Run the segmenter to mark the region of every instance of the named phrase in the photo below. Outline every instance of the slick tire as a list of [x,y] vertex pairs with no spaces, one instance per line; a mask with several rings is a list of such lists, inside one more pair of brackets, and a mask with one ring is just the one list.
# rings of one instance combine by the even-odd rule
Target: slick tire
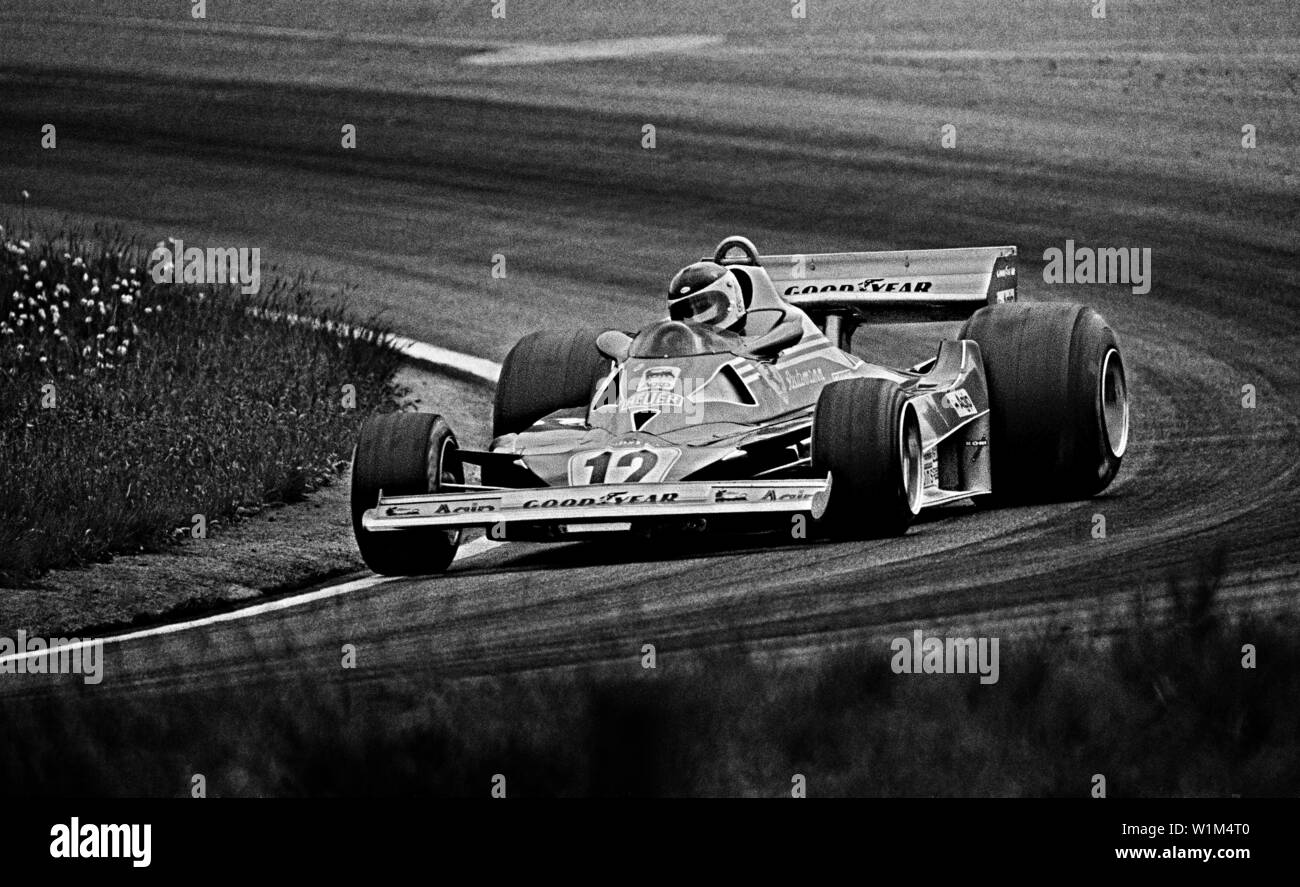
[[370,569],[385,576],[425,575],[445,571],[452,561],[460,544],[460,531],[426,528],[371,532],[362,527],[362,513],[376,505],[381,489],[386,496],[437,493],[443,484],[465,482],[455,437],[446,421],[439,415],[423,413],[393,413],[369,417],[363,424],[353,456],[351,486],[351,508],[354,533],[363,559]]
[[596,349],[597,331],[588,328],[562,331],[539,331],[525,336],[516,343],[504,361],[495,394],[493,416],[493,437],[524,431],[542,417],[558,410],[587,406],[595,393],[595,386],[610,370],[610,361]]
[[[596,385],[610,370],[610,361],[595,348],[598,331],[588,328],[562,331],[539,331],[525,336],[516,343],[505,359],[495,392],[493,415],[493,438],[526,430],[538,420],[555,411],[586,406],[595,394]],[[517,486],[531,482],[526,472],[489,464],[482,468],[482,483],[489,486]]]
[[1104,490],[1116,475],[1129,443],[1130,421],[1128,392],[1123,359],[1113,331],[1094,309],[1067,303],[1008,303],[981,308],[964,323],[959,337],[976,341],[980,346],[989,390],[992,497],[990,504],[1066,501],[1087,498]]
[[915,409],[897,383],[881,379],[850,379],[828,384],[821,392],[814,413],[811,456],[813,469],[819,476],[830,475],[830,490],[813,501],[813,517],[816,527],[826,535],[843,538],[867,538],[903,535],[920,510],[923,480],[920,425]]

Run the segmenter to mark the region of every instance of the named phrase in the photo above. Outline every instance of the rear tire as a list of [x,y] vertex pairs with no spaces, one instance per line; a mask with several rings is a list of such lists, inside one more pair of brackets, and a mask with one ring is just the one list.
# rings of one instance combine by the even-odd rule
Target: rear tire
[[1128,444],[1130,418],[1123,360],[1113,331],[1093,308],[1066,303],[1009,303],[981,308],[964,325],[959,336],[979,343],[989,388],[991,468],[994,503],[1048,502],[1087,498],[1104,490],[1116,475]]
[[819,474],[829,473],[832,482],[828,493],[814,501],[813,518],[828,534],[844,537],[876,537],[901,535],[907,530],[920,509],[923,480],[919,421],[915,410],[898,384],[885,379],[850,379],[829,384],[823,388],[815,408],[812,439],[812,467]]
[[460,543],[460,531],[428,528],[372,532],[362,526],[362,513],[376,505],[381,489],[385,495],[409,495],[438,492],[443,483],[464,483],[464,477],[455,436],[441,415],[422,413],[393,413],[369,417],[362,427],[353,457],[351,488],[351,506],[354,534],[364,562],[376,573],[389,576],[423,575],[445,571],[453,560]]

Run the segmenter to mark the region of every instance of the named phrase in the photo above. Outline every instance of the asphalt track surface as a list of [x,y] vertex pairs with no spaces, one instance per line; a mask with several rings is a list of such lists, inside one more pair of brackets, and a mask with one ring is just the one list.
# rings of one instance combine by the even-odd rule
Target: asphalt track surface
[[[1155,614],[1175,605],[1171,576],[1188,583],[1223,552],[1221,604],[1241,610],[1294,610],[1300,559],[1296,552],[1300,394],[1297,353],[1296,22],[1249,19],[1217,44],[1200,44],[1194,19],[1171,40],[1126,31],[1127,41],[1055,21],[1001,42],[976,29],[951,41],[924,27],[884,29],[868,45],[825,23],[811,36],[785,27],[715,30],[725,40],[704,50],[538,65],[464,65],[462,58],[528,37],[523,24],[491,40],[472,24],[385,36],[382,19],[355,40],[278,23],[228,24],[215,36],[172,21],[57,19],[42,5],[5,10],[0,39],[0,211],[17,218],[16,192],[28,187],[37,220],[114,220],[153,237],[179,233],[192,243],[261,246],[264,260],[353,286],[359,316],[380,308],[403,334],[498,361],[523,332],[578,323],[628,328],[657,316],[670,273],[730,233],[744,233],[769,253],[1013,243],[1022,247],[1021,298],[1088,302],[1103,312],[1122,340],[1135,412],[1131,450],[1113,487],[1091,502],[989,511],[960,507],[926,516],[902,539],[844,544],[765,537],[637,544],[500,545],[457,563],[446,576],[382,582],[251,618],[114,646],[108,655],[116,689],[185,684],[280,662],[285,670],[336,669],[339,642],[365,645],[367,665],[378,678],[418,663],[450,677],[634,660],[648,641],[664,652],[734,647],[785,657],[912,631],[1027,635],[1041,631],[1107,631],[1130,623],[1139,596]],[[1153,291],[1137,296],[1126,286],[1047,286],[1039,273],[1043,248],[1078,244],[1152,248]],[[908,362],[929,354],[945,329],[928,327],[863,332],[854,347],[867,358]],[[58,124],[59,149],[42,152],[37,141],[42,123]],[[1258,121],[1261,148],[1242,149],[1240,125]],[[1011,8],[994,14],[992,26],[1028,29]],[[956,121],[958,149],[939,147],[939,126]],[[339,149],[340,125],[357,125],[358,150]],[[507,279],[489,277],[495,253],[507,256]],[[641,147],[645,123],[657,126],[654,150]],[[1242,407],[1242,385],[1255,386],[1256,408]],[[1093,539],[1096,514],[1105,516],[1106,538]],[[481,444],[482,426],[459,433]],[[658,33],[691,31],[692,19]],[[1216,21],[1235,14],[1207,4]]]

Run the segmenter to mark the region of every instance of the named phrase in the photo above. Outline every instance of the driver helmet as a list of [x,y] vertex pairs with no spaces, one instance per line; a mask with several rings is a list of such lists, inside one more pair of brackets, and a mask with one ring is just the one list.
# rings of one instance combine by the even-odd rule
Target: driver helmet
[[710,261],[701,261],[681,269],[672,279],[669,289],[669,315],[672,320],[693,321],[712,325],[722,329],[728,329],[738,324],[745,316],[744,300],[739,282],[734,272],[720,264]]

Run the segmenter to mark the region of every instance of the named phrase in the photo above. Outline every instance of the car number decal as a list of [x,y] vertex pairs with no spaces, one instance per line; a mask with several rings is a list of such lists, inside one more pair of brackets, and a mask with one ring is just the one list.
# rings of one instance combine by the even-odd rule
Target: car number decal
[[676,448],[614,448],[578,453],[571,457],[569,464],[569,480],[572,485],[609,484],[625,484],[660,481],[679,457],[681,451]]

